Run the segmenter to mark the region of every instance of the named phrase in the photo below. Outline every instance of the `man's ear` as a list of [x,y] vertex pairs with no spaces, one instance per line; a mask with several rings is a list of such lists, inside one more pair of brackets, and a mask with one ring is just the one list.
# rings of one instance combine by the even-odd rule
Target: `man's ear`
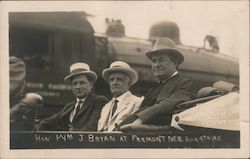
[[89,81],[90,83],[92,89],[94,85],[94,82],[91,80]]
[[132,82],[130,78],[128,76],[127,78],[129,87],[131,87],[132,86]]
[[171,56],[169,56],[170,60],[173,62],[176,67],[177,69],[178,67],[178,61],[175,57]]

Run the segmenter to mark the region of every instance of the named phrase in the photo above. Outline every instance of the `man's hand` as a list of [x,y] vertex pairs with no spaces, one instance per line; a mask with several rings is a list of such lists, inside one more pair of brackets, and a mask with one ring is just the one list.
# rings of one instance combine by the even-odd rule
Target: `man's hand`
[[128,131],[133,132],[131,131],[136,132],[144,132],[142,133],[149,132],[172,132],[172,129],[170,125],[151,125],[143,124],[143,121],[142,120],[138,118],[137,120],[136,120],[132,123],[124,125],[119,128],[119,131],[126,132],[130,132]]
[[139,119],[137,119],[133,122],[132,123],[121,126],[119,130],[122,131],[127,131],[135,129],[139,127],[143,124],[143,121],[142,120],[138,118]]

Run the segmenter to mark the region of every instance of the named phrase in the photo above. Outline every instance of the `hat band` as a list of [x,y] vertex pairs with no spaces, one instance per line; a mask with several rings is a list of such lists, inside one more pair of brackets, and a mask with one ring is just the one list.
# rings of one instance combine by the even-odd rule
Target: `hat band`
[[121,68],[132,69],[130,67],[126,67],[119,65],[115,65],[117,66],[113,66],[109,68]]
[[81,69],[75,69],[70,72],[72,74],[77,73],[83,71],[89,71],[86,69],[79,68]]
[[113,66],[110,68],[117,67],[123,67],[119,65],[115,65],[117,66]]

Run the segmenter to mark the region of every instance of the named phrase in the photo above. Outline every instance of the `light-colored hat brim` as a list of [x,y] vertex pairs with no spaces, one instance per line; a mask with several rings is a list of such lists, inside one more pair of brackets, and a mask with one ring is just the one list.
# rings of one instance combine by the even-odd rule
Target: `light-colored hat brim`
[[122,72],[128,75],[131,81],[131,86],[135,84],[136,83],[138,79],[138,75],[136,71],[135,70],[122,67],[114,67],[112,68],[107,68],[103,70],[102,75],[104,79],[108,84],[109,80],[109,77],[110,73],[117,72]]
[[82,74],[84,74],[92,78],[94,83],[97,79],[97,76],[95,72],[91,71],[79,71],[81,72],[72,73],[64,78],[65,83],[66,82],[70,81],[70,79],[74,76]]
[[179,51],[175,49],[167,48],[165,49],[161,49],[152,51],[148,51],[144,54],[151,60],[153,55],[159,54],[163,54],[162,53],[170,55],[176,57],[178,64],[180,64],[184,61],[184,57],[182,53]]

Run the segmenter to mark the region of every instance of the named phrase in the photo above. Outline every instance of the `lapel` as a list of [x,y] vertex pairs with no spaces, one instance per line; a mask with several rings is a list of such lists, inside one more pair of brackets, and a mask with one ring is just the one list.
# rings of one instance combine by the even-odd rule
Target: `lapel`
[[95,96],[91,93],[86,97],[86,99],[83,104],[80,110],[78,110],[80,111],[76,113],[75,117],[74,117],[72,122],[76,120],[79,116],[88,110],[88,109],[91,105],[92,104],[94,103],[92,102],[96,100],[94,100]]
[[131,94],[132,96],[131,92],[128,92],[122,100],[123,101],[120,101],[118,102],[119,106],[117,109],[117,110],[111,119],[111,121],[115,118],[116,118],[117,115],[122,111],[128,107],[131,102]]
[[69,115],[73,110],[76,103],[77,102],[71,102],[73,103],[69,104],[68,108],[60,115],[63,116],[68,116],[69,118]]
[[172,93],[176,87],[176,83],[180,76],[179,73],[178,74],[168,80],[159,94],[157,100],[158,101],[163,100],[161,99],[168,97],[171,93],[172,95]]
[[104,129],[107,125],[109,120],[109,118],[111,111],[110,113],[112,102],[113,101],[109,101],[103,108],[101,116],[99,120],[99,122],[100,126],[99,124],[100,129],[99,127],[100,130]]

